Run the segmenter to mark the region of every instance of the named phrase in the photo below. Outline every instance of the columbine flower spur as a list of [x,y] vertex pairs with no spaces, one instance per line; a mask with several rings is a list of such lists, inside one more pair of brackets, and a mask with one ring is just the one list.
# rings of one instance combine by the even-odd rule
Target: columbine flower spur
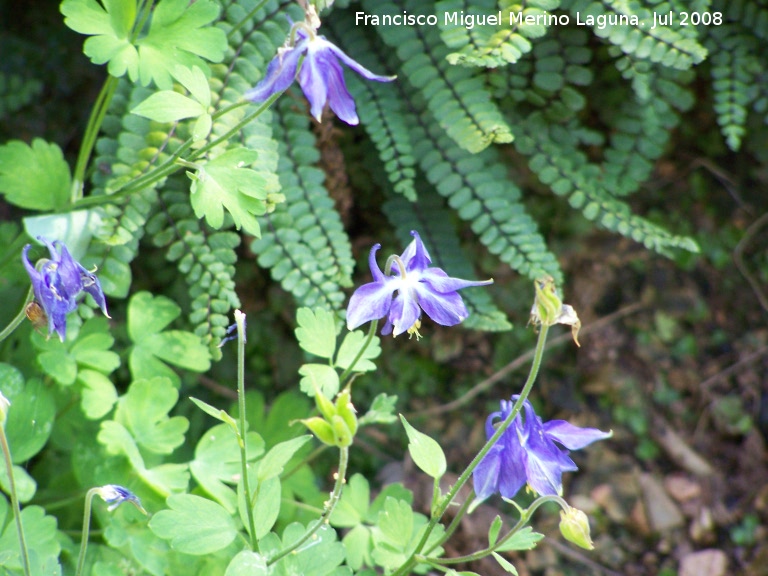
[[109,317],[103,292],[97,277],[73,259],[66,246],[58,241],[51,242],[44,238],[38,237],[48,248],[51,259],[41,259],[34,267],[29,260],[28,253],[32,245],[28,244],[22,250],[22,261],[31,280],[36,301],[42,308],[47,318],[49,336],[55,331],[63,342],[66,336],[66,316],[77,308],[77,298],[83,292],[90,294],[106,316]]
[[339,60],[366,79],[381,82],[393,81],[394,77],[376,75],[348,56],[341,50],[322,36],[316,34],[312,28],[304,23],[300,23],[294,26],[296,39],[294,44],[281,47],[276,55],[269,64],[264,77],[254,88],[245,93],[244,98],[255,102],[264,102],[273,95],[287,89],[295,79],[300,60],[303,55],[298,75],[298,81],[310,104],[312,116],[320,123],[323,109],[327,103],[340,119],[350,125],[357,125],[359,121],[354,101],[346,88],[343,70]]
[[[556,442],[571,450],[580,449],[596,441],[610,437],[613,432],[603,432],[597,429],[577,427],[564,420],[554,420],[544,423],[536,414],[530,402],[525,400],[521,412],[476,468],[473,475],[475,491],[479,500],[483,500],[498,492],[505,498],[512,498],[526,483],[539,495],[559,495],[562,491],[562,472],[576,471],[577,467],[568,455],[568,450],[557,447]],[[489,439],[495,432],[494,423],[496,419],[505,420],[510,414],[517,398],[514,394],[511,401],[501,401],[501,410],[490,415],[486,422],[486,434]]]
[[[391,271],[392,275],[385,275],[380,269],[376,261],[376,254],[381,244],[375,244],[370,251],[369,264],[374,281],[361,286],[352,294],[347,311],[347,327],[352,330],[368,321],[388,317],[381,333],[397,335],[407,332],[418,335],[420,324],[420,310],[424,311],[432,320],[441,325],[450,326],[460,323],[469,315],[458,291],[463,288],[490,284],[494,280],[472,281],[449,277],[446,272],[437,267],[430,267],[431,259],[418,233],[412,230],[413,240],[401,256],[391,256],[384,268]],[[398,296],[393,300],[393,291],[398,291]]]

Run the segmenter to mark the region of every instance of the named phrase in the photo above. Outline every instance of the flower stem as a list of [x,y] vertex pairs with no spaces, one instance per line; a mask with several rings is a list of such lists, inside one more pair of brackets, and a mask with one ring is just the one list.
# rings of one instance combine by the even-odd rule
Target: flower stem
[[335,477],[335,483],[329,499],[325,504],[324,509],[322,514],[300,539],[278,553],[267,561],[267,566],[270,566],[299,548],[315,534],[320,528],[326,524],[341,496],[343,486],[346,482],[346,474],[348,462],[348,447],[339,447],[339,462],[338,471]]
[[533,360],[529,374],[517,401],[508,416],[498,427],[495,432],[471,462],[445,496],[440,506],[434,511],[421,540],[417,545],[409,558],[394,572],[391,576],[401,576],[409,572],[416,562],[416,557],[427,543],[432,532],[460,490],[469,479],[473,471],[513,422],[520,411],[532,388],[537,376],[543,356],[548,329],[547,325],[541,325]]
[[246,416],[246,408],[244,379],[245,345],[246,340],[245,329],[245,314],[237,309],[235,316],[238,334],[238,395],[239,425],[238,441],[240,449],[241,461],[241,469],[249,528],[251,548],[254,552],[257,548],[257,544],[252,500],[248,472]]
[[85,172],[88,164],[100,130],[118,83],[118,79],[109,74],[93,106],[85,131],[73,174],[70,201],[74,203],[83,198],[83,186],[85,178]]
[[20,547],[21,562],[25,576],[31,576],[29,556],[27,546],[25,540],[20,507],[17,495],[13,470],[13,464],[8,443],[4,424],[0,426],[0,442],[8,476],[10,497],[17,529],[18,536]]
[[31,286],[23,303],[20,311],[0,333],[0,342],[1,342],[10,336],[13,332],[23,321],[26,316],[26,308],[28,303],[32,300],[33,290]]
[[81,544],[75,576],[80,576],[84,566],[89,536],[92,503],[93,497],[97,492],[98,488],[91,488],[86,494],[85,500],[82,533]]
[[357,363],[362,357],[365,351],[372,341],[376,331],[378,323],[378,319],[376,319],[371,322],[367,336],[360,349],[354,359],[346,369],[341,374],[339,379],[342,383],[346,379],[353,370]]

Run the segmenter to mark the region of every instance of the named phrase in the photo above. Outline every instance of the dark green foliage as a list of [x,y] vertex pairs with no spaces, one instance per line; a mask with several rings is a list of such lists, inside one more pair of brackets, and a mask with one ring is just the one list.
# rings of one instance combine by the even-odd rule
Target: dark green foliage
[[28,78],[18,74],[0,72],[0,118],[6,116],[15,112],[31,102],[39,95],[42,90],[42,84],[39,80],[32,78]]

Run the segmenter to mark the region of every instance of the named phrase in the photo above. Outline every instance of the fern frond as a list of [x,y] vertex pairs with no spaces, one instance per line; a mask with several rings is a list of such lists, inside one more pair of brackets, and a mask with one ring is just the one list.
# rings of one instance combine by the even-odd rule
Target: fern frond
[[[234,276],[237,257],[234,249],[240,244],[240,235],[230,231],[214,231],[197,218],[189,202],[187,184],[181,176],[168,179],[161,195],[162,210],[149,219],[146,229],[155,246],[166,248],[166,260],[176,262],[179,272],[183,275],[191,301],[189,318],[194,327],[194,331],[209,347],[214,358],[220,358],[219,344],[226,333],[226,328],[230,323],[229,312],[241,305],[235,290]],[[227,227],[233,227],[229,217]]]
[[17,111],[33,101],[42,91],[43,83],[35,78],[29,78],[20,74],[8,73],[0,71],[0,118],[4,117]]
[[[408,125],[395,91],[389,85],[363,81],[355,75],[348,75],[347,86],[356,103],[361,122],[369,137],[375,145],[392,189],[412,201],[416,200],[417,194],[414,182],[415,174],[415,160],[408,131]],[[340,44],[347,53],[359,55],[356,59],[368,68],[378,70],[385,66],[374,58],[370,43],[354,24],[352,19],[347,13],[339,12],[329,22],[331,29],[344,40]]]
[[651,10],[635,0],[616,2],[605,0],[563,0],[563,8],[569,10],[574,18],[579,18],[579,22],[590,25],[598,37],[607,39],[610,43],[620,47],[624,53],[677,69],[683,70],[703,61],[707,55],[706,49],[697,41],[695,27],[691,26],[680,26],[680,21],[674,21],[671,25],[654,27],[654,14],[663,14],[672,10],[668,4],[655,4]]
[[[440,19],[438,23],[441,30],[441,37],[447,46],[456,51],[447,55],[448,62],[454,64],[492,68],[515,63],[532,49],[531,40],[543,36],[547,30],[547,26],[535,24],[527,24],[521,16],[534,16],[542,14],[544,10],[554,10],[560,3],[556,0],[530,0],[521,2],[486,0],[473,1],[465,0],[442,0],[436,3],[436,13],[455,15],[466,14],[477,19],[484,19],[484,24],[473,24],[470,28],[457,17]],[[487,22],[488,16],[497,20],[500,11],[501,20],[493,25]]]
[[[476,273],[460,246],[454,229],[451,225],[451,214],[444,206],[442,200],[431,190],[424,190],[420,195],[418,203],[409,202],[401,197],[394,197],[383,205],[383,210],[396,229],[398,235],[406,244],[410,239],[409,231],[417,230],[427,244],[433,263],[443,269],[451,276],[469,279],[476,277]],[[496,307],[487,290],[468,289],[461,292],[470,315],[463,324],[467,328],[488,331],[505,331],[513,328],[503,312]]]
[[275,114],[275,132],[279,145],[278,175],[286,201],[275,209],[274,213],[261,217],[263,233],[261,238],[252,243],[251,250],[258,255],[259,265],[270,269],[271,275],[304,306],[324,306],[337,310],[346,297],[340,288],[352,285],[351,275],[354,265],[349,240],[332,200],[323,184],[325,176],[314,164],[320,159],[306,112],[294,110],[295,103],[288,94],[278,104],[279,113]]
[[[507,143],[513,140],[512,132],[484,87],[483,80],[470,69],[450,65],[446,59],[448,49],[442,42],[437,30],[430,26],[376,26],[377,31],[387,45],[397,50],[398,57],[402,60],[401,70],[413,86],[421,91],[433,115],[448,134],[461,146],[471,152],[478,152],[493,143]],[[404,11],[414,14],[424,14],[435,6],[415,0],[408,0],[398,5],[390,1],[364,0],[363,4],[367,12],[379,16],[400,14]]]
[[759,58],[761,47],[754,37],[745,32],[741,26],[734,24],[726,24],[710,31],[706,39],[706,43],[712,54],[711,74],[713,79],[714,107],[721,130],[729,148],[735,152],[739,149],[746,130],[748,107],[758,97],[761,83],[760,77],[764,72],[763,66]]
[[669,254],[671,248],[679,248],[698,253],[698,245],[690,238],[673,235],[666,230],[633,213],[628,205],[610,194],[602,187],[600,170],[596,165],[588,163],[586,157],[578,148],[579,143],[568,126],[550,126],[540,112],[521,120],[520,127],[524,133],[515,144],[519,152],[529,157],[529,166],[538,176],[540,181],[551,188],[556,194],[568,197],[571,206],[582,211],[585,217],[610,230],[631,238],[662,254]]

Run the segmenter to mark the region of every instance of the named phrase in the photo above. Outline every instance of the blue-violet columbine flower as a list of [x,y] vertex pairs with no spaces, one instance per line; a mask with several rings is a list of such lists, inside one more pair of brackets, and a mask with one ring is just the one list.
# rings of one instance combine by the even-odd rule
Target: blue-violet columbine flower
[[252,89],[245,93],[244,97],[254,102],[263,102],[273,95],[287,89],[295,79],[300,58],[304,56],[298,74],[299,83],[310,104],[312,116],[319,122],[326,102],[341,120],[351,125],[357,125],[359,121],[354,101],[346,88],[343,70],[339,60],[366,79],[381,82],[393,81],[394,77],[376,75],[348,56],[341,50],[322,36],[309,32],[309,28],[296,27],[296,40],[294,45],[281,47],[277,54],[269,64],[264,78]]
[[28,255],[31,244],[24,246],[22,253],[22,261],[30,277],[35,297],[47,317],[49,335],[56,331],[63,343],[66,335],[66,316],[77,308],[77,297],[83,292],[90,294],[106,316],[109,317],[103,292],[96,276],[74,260],[66,246],[59,241],[51,242],[44,238],[38,237],[48,248],[51,259],[40,259],[34,267],[29,260]]
[[[568,455],[569,451],[556,446],[556,442],[572,450],[580,449],[596,441],[610,437],[612,432],[607,433],[593,428],[581,428],[562,420],[553,420],[545,423],[537,416],[531,403],[526,400],[521,411],[510,426],[482,460],[473,473],[475,491],[479,500],[483,500],[498,492],[505,498],[512,498],[527,483],[533,491],[541,495],[559,495],[562,491],[562,472],[574,471],[578,468]],[[511,413],[518,396],[514,394],[511,401],[501,401],[501,410],[490,415],[486,422],[486,434],[489,439],[495,433],[494,420],[499,419],[503,422]]]
[[139,498],[129,490],[121,486],[110,484],[94,489],[94,492],[100,496],[105,502],[109,504],[108,511],[112,511],[125,502],[129,502],[146,515],[146,511],[142,506]]
[[[405,332],[416,333],[420,325],[420,309],[424,311],[431,319],[441,325],[450,326],[460,323],[469,315],[458,291],[463,288],[490,284],[494,280],[472,281],[449,277],[446,272],[437,267],[430,267],[431,259],[418,233],[412,230],[413,240],[400,257],[394,256],[389,259],[385,269],[389,268],[393,275],[385,275],[380,269],[376,261],[376,254],[381,244],[375,244],[370,251],[369,264],[374,281],[360,286],[352,295],[347,311],[347,326],[352,330],[368,321],[388,317],[381,333],[396,336]],[[398,296],[393,300],[393,291],[398,291]]]

